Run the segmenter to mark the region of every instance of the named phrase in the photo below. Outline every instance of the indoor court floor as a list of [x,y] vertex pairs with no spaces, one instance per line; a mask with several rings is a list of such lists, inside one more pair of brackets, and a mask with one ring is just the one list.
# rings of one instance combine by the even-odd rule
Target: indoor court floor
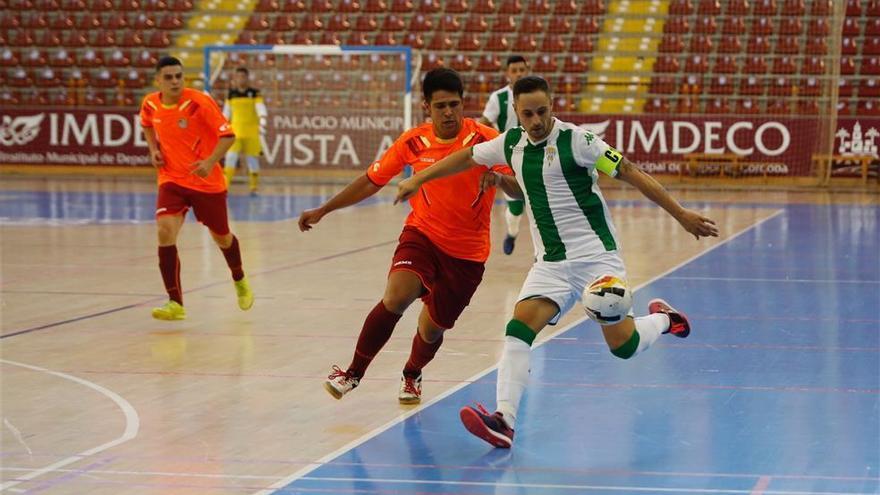
[[400,371],[409,352],[418,309],[411,307],[357,389],[338,402],[321,385],[332,364],[348,365],[363,318],[381,296],[389,262],[408,207],[391,205],[390,189],[356,207],[330,214],[308,234],[297,231],[298,212],[320,203],[342,186],[272,183],[253,199],[236,183],[229,207],[257,304],[248,313],[238,310],[228,269],[206,230],[189,218],[179,240],[187,321],[153,321],[149,308],[166,300],[159,274],[153,216],[156,186],[143,179],[4,178],[0,184],[0,415],[0,492],[20,494],[507,494],[875,494],[880,492],[880,200],[877,192],[672,190],[681,201],[718,221],[722,237],[697,242],[665,213],[630,189],[605,190],[627,263],[637,314],[645,313],[648,300],[659,295],[689,314],[694,332],[686,340],[663,337],[646,353],[625,362],[610,355],[597,327],[578,307],[536,341],[528,390],[520,412],[513,449],[498,451],[467,433],[457,417],[460,407],[477,402],[494,409],[495,368],[517,293],[533,258],[526,226],[512,257],[501,254],[502,209],[493,212],[493,250],[482,285],[424,375],[423,404],[403,407],[396,400]]

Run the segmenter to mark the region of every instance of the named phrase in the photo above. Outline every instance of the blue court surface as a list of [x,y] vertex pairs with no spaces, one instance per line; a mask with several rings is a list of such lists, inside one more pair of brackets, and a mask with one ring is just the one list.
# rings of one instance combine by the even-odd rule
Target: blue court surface
[[659,295],[687,307],[695,331],[686,341],[664,337],[652,349],[628,362],[610,356],[595,324],[584,321],[533,351],[530,385],[520,412],[513,449],[497,450],[468,434],[458,421],[458,408],[477,401],[494,408],[495,372],[485,375],[296,479],[274,492],[280,494],[430,494],[709,493],[782,494],[880,493],[880,234],[880,207],[790,205],[775,216],[637,291],[636,308],[645,308],[648,300]]

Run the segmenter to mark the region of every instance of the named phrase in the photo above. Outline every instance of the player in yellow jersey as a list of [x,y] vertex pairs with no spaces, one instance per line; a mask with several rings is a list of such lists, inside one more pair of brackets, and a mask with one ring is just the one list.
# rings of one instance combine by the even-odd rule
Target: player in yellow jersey
[[267,120],[267,110],[260,91],[250,86],[248,69],[240,67],[235,70],[233,83],[223,108],[223,114],[229,119],[236,137],[235,142],[226,154],[225,165],[225,175],[229,184],[234,176],[239,161],[239,157],[243,155],[246,161],[249,173],[249,183],[251,195],[257,195],[260,167],[259,157],[262,155],[261,137],[265,135]]

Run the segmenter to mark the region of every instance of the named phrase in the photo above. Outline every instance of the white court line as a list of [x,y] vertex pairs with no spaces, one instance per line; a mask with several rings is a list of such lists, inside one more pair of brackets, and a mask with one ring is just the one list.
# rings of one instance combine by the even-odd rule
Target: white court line
[[750,278],[728,277],[705,277],[683,276],[678,276],[674,277],[668,277],[669,280],[689,280],[712,281],[737,282],[756,282],[779,283],[822,283],[845,284],[880,284],[880,280],[860,280],[828,279],[802,279],[778,278],[774,279],[768,278]]
[[68,374],[5,359],[0,359],[0,363],[16,366],[56,376],[74,382],[92,389],[110,398],[123,412],[126,422],[126,426],[122,435],[116,439],[111,441],[65,458],[50,465],[39,469],[33,470],[29,473],[18,477],[14,481],[9,481],[0,485],[0,491],[4,490],[62,467],[117,446],[136,437],[139,430],[139,417],[133,406],[123,398],[114,392],[100,385]]
[[[309,464],[287,477],[280,480],[269,487],[254,493],[253,495],[269,495],[298,479],[304,477],[309,473],[348,451],[369,440],[428,407],[451,395],[497,369],[498,365],[496,363],[436,397],[423,405],[401,414],[357,439]],[[698,258],[735,239],[745,233],[782,214],[784,210],[780,209],[767,217],[745,228],[702,252],[687,259],[637,286],[632,290],[635,292]],[[556,335],[560,334],[585,321],[589,318],[584,316],[563,327],[552,332],[545,338],[540,340],[533,345],[533,349],[538,347],[549,341]]]

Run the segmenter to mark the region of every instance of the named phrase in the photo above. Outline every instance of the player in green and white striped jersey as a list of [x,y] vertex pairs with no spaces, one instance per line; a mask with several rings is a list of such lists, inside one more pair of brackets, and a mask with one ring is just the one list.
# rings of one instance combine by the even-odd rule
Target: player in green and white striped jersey
[[[620,246],[604,199],[598,186],[598,171],[628,183],[672,215],[695,238],[719,235],[712,220],[682,206],[655,180],[626,159],[616,150],[588,131],[553,117],[550,89],[545,80],[535,76],[522,77],[514,86],[515,104],[521,126],[507,131],[494,139],[454,153],[399,184],[398,200],[407,199],[427,181],[462,171],[479,164],[508,163],[515,172],[517,181],[524,194],[533,240],[536,247],[536,259],[521,290],[513,317],[507,325],[505,343],[498,371],[497,411],[491,415],[481,407],[461,409],[461,418],[468,430],[496,447],[511,447],[517,411],[528,380],[531,343],[545,326],[554,323],[580,300],[585,287],[606,274],[626,280],[625,268],[620,253]],[[635,318],[630,314],[616,324],[599,323],[612,355],[626,360],[645,350],[664,333],[686,338],[691,329],[687,318],[664,301],[657,298],[649,303],[649,315]],[[495,185],[488,179],[486,187]]]
[[[530,69],[525,58],[520,55],[512,55],[507,58],[505,72],[509,84],[497,90],[490,95],[479,122],[483,124],[496,127],[502,133],[510,129],[516,128],[520,125],[513,106],[513,86],[517,80],[529,74]],[[523,200],[514,198],[505,193],[504,195],[507,205],[505,216],[507,230],[503,246],[503,252],[508,255],[512,254],[519,231],[520,222],[523,211],[524,204]]]

